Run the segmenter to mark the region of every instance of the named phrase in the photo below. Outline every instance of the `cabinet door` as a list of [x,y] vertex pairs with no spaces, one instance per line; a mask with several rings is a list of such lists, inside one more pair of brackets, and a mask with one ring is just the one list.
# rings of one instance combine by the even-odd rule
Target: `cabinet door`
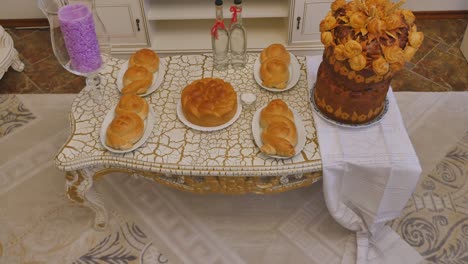
[[96,8],[99,15],[106,27],[106,28],[110,35],[112,44],[119,48],[132,47],[138,47],[149,46],[148,39],[147,28],[142,5],[140,0],[96,0]]
[[290,20],[290,45],[301,45],[320,44],[320,35],[319,24],[330,10],[332,0],[292,0],[293,8],[290,9],[293,10]]
[[[118,53],[128,51],[134,48],[144,47],[149,46],[147,29],[142,4],[140,0],[95,0],[96,5],[96,9],[109,34],[112,45],[113,51]],[[69,3],[77,3],[81,0],[70,0]]]

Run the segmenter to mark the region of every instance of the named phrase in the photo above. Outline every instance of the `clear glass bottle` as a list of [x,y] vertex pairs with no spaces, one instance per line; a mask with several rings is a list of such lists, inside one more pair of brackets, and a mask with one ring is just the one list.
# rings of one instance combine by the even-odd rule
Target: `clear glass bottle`
[[234,6],[231,6],[230,11],[232,12],[232,16],[230,28],[230,39],[231,59],[231,63],[234,69],[238,69],[243,68],[247,62],[247,37],[246,30],[242,23],[242,0],[234,0]]
[[229,60],[228,56],[229,46],[229,34],[224,24],[223,13],[223,0],[215,0],[216,12],[216,20],[214,25],[211,30],[212,45],[213,53],[213,58],[214,68],[217,70],[225,70],[228,68]]

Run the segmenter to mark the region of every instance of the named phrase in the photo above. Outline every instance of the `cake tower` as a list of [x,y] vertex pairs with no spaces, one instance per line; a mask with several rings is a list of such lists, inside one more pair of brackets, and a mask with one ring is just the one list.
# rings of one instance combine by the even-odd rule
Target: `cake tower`
[[406,61],[410,60],[422,43],[424,36],[422,32],[418,32],[415,23],[415,17],[411,11],[400,8],[404,1],[393,3],[388,0],[354,0],[350,2],[343,0],[335,0],[331,5],[331,10],[320,24],[321,40],[325,47],[323,58],[319,68],[313,96],[320,111],[331,119],[348,124],[361,124],[371,121],[380,114],[384,107],[385,99],[391,80],[395,73],[402,69]]

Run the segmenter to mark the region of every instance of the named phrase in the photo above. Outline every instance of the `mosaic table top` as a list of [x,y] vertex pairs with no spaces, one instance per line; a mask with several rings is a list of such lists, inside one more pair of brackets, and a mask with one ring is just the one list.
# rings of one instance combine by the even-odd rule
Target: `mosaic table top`
[[[249,54],[248,62],[245,68],[241,70],[214,71],[211,55],[188,55],[162,58],[166,65],[164,80],[161,86],[154,92],[145,98],[156,114],[156,121],[149,139],[139,148],[134,151],[123,154],[118,154],[107,151],[101,144],[99,138],[101,123],[110,109],[117,104],[120,94],[116,86],[118,71],[125,61],[111,57],[101,73],[101,83],[104,88],[104,99],[99,103],[92,100],[88,86],[80,92],[73,103],[70,115],[71,135],[56,157],[56,165],[63,170],[70,171],[92,166],[111,166],[155,172],[172,175],[203,176],[274,176],[288,174],[299,174],[320,171],[322,165],[309,97],[307,75],[304,57],[298,57],[301,74],[299,81],[293,89],[279,93],[270,92],[262,88],[254,81],[253,66],[258,54]],[[204,77],[217,77],[231,83],[238,94],[249,92],[258,96],[254,106],[248,108],[244,107],[239,119],[232,125],[225,129],[212,132],[203,132],[194,130],[184,125],[177,117],[176,108],[184,87],[193,81]],[[302,117],[306,132],[306,143],[301,153],[290,159],[274,159],[262,154],[254,142],[251,129],[252,118],[256,110],[276,98],[281,98]]]

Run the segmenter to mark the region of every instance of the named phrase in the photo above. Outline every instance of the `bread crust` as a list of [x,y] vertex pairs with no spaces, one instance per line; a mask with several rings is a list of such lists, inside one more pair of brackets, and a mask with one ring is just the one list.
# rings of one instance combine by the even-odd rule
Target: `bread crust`
[[261,63],[263,63],[267,60],[271,58],[276,58],[283,61],[288,65],[289,65],[290,61],[290,54],[282,44],[278,44],[276,43],[270,45],[266,48],[261,51],[260,57]]
[[153,80],[153,74],[145,68],[140,66],[132,66],[128,68],[123,77],[123,85],[126,86],[133,82],[138,80],[147,81],[147,83],[149,83],[148,87],[150,86]]
[[270,88],[285,89],[289,80],[289,69],[288,64],[281,60],[277,58],[270,58],[261,64],[260,71],[260,76],[262,80],[262,85]]
[[144,130],[144,121],[136,114],[131,112],[127,112],[116,116],[109,125],[106,132],[106,144],[114,149],[125,150],[132,148],[135,143],[142,137]]
[[141,49],[133,54],[130,58],[129,61],[129,67],[134,66],[140,66],[144,67],[149,71],[154,74],[159,68],[160,59],[157,53],[152,50],[148,49]]
[[149,106],[146,100],[137,95],[133,94],[126,94],[122,95],[116,107],[115,112],[117,115],[126,113],[131,112],[136,113],[141,119],[145,120],[148,114],[149,110]]
[[151,85],[151,82],[148,80],[136,80],[123,87],[121,91],[122,94],[137,94],[137,95],[141,94],[145,94],[148,90]]
[[276,155],[288,157],[294,156],[295,152],[295,147],[297,143],[297,129],[294,120],[294,115],[285,102],[280,99],[274,99],[260,112],[260,125],[262,128],[262,134],[261,134],[263,145],[259,148],[263,152],[270,155]]

